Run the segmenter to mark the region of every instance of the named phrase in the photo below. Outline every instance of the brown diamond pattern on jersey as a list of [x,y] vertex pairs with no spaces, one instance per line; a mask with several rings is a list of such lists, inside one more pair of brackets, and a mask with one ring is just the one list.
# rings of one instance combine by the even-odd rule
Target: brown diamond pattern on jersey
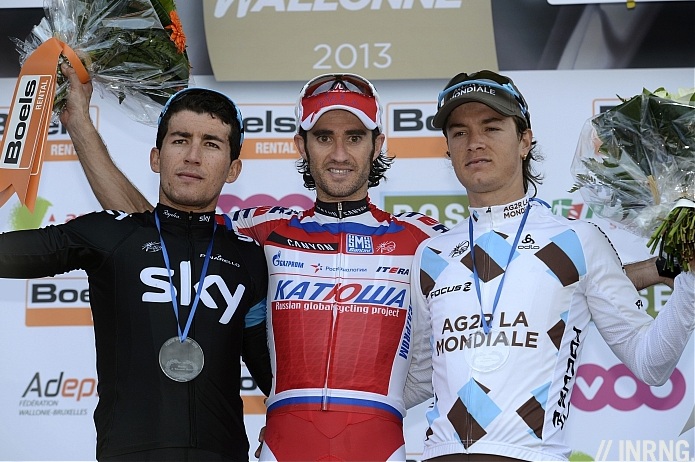
[[521,406],[516,412],[529,427],[539,439],[542,439],[542,434],[544,411],[541,405],[534,396],[532,397]]
[[[482,248],[476,245],[474,251],[476,262],[476,266],[479,278],[482,282],[487,282],[501,275],[504,271]],[[471,256],[470,258],[470,252],[459,261],[471,271],[473,271],[473,266]]]
[[466,449],[486,434],[485,430],[483,429],[468,411],[464,403],[458,398],[452,407],[447,416],[458,435],[463,445]]
[[428,296],[435,284],[434,279],[425,271],[422,268],[420,271],[420,284],[423,296]]
[[560,321],[558,322],[547,331],[547,334],[554,345],[559,350],[561,343],[562,337],[566,327],[564,320],[560,319]]
[[564,287],[579,281],[579,275],[575,265],[565,252],[560,249],[555,243],[551,243],[541,249],[535,254],[555,275]]

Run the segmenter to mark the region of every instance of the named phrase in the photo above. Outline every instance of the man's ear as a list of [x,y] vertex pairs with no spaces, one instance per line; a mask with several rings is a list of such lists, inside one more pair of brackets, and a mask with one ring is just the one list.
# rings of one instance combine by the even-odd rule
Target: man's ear
[[304,138],[300,135],[295,133],[294,140],[295,145],[303,160],[307,161],[306,149],[304,141]]
[[160,152],[158,148],[154,147],[153,147],[150,152],[150,166],[152,171],[156,173],[160,173]]
[[532,146],[533,136],[532,130],[529,128],[523,132],[521,138],[520,142],[521,156],[522,160],[525,160],[528,155],[530,151]]
[[385,136],[383,133],[378,135],[375,139],[375,146],[372,162],[379,156],[382,151],[383,146],[385,141]]
[[225,181],[227,183],[233,183],[239,176],[241,172],[242,168],[242,162],[239,158],[232,161],[232,162],[229,168],[228,174]]

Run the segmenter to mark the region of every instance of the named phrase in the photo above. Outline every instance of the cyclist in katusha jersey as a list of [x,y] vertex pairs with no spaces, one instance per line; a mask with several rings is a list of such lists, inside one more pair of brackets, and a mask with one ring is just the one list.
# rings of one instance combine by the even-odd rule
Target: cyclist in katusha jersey
[[[267,395],[272,382],[265,326],[266,264],[259,244],[234,232],[227,218],[214,213],[222,185],[235,181],[241,169],[239,157],[243,131],[241,117],[232,101],[216,91],[190,88],[174,95],[161,114],[156,146],[151,153],[151,169],[160,174],[159,203],[154,211],[131,214],[115,211],[92,212],[60,225],[34,230],[10,232],[0,235],[0,277],[29,278],[49,276],[77,269],[85,270],[89,279],[89,295],[94,327],[99,400],[94,413],[96,432],[96,458],[101,461],[248,461],[249,444],[244,424],[240,384],[240,354],[260,387]],[[82,117],[90,125],[88,104],[69,115],[73,122]],[[77,89],[68,104],[72,105]]]
[[411,359],[411,339],[414,329],[410,299],[409,273],[414,252],[422,240],[447,230],[430,217],[412,212],[396,217],[374,206],[367,197],[368,188],[377,185],[392,162],[382,151],[384,138],[379,97],[371,83],[356,75],[322,75],[308,82],[301,91],[296,110],[298,132],[294,141],[302,157],[299,168],[307,188],[317,190],[316,206],[298,214],[275,206],[242,210],[230,215],[238,230],[263,243],[269,271],[268,314],[269,341],[275,381],[267,405],[265,439],[259,460],[306,461],[331,460],[354,461],[406,460],[402,421],[407,407],[417,403],[404,401],[404,388]]
[[[443,129],[455,174],[468,193],[471,216],[444,235],[431,238],[419,247],[411,275],[416,319],[430,327],[421,338],[414,338],[414,358],[432,357],[433,372],[422,370],[419,378],[426,397],[434,391],[435,401],[428,418],[423,457],[433,461],[548,461],[567,460],[571,451],[567,441],[567,422],[572,420],[571,396],[591,320],[614,353],[639,379],[653,386],[666,383],[695,328],[695,279],[690,271],[676,277],[672,295],[654,320],[643,308],[640,295],[624,272],[619,259],[608,238],[595,225],[554,215],[545,203],[531,196],[528,187],[540,179],[530,170],[534,154],[529,112],[524,98],[510,79],[490,71],[456,75],[440,94],[433,126]],[[659,279],[652,263],[650,283]],[[688,262],[692,272],[695,259]]]
[[[296,109],[298,132],[294,140],[302,157],[299,167],[307,188],[317,190],[315,207],[301,212],[272,206],[242,210],[232,215],[234,228],[263,244],[269,273],[268,325],[274,381],[268,401],[267,422],[261,460],[307,461],[330,460],[355,461],[406,460],[403,423],[406,408],[418,403],[404,393],[411,356],[411,341],[414,329],[410,299],[409,273],[414,253],[420,242],[447,229],[428,216],[416,213],[390,215],[370,202],[367,188],[378,185],[392,161],[382,151],[384,140],[381,106],[377,92],[369,81],[353,74],[318,76],[303,87]],[[151,210],[151,206],[114,165],[95,130],[73,125],[67,128],[88,178],[102,207],[129,210]],[[80,86],[79,81],[69,73],[73,85]]]

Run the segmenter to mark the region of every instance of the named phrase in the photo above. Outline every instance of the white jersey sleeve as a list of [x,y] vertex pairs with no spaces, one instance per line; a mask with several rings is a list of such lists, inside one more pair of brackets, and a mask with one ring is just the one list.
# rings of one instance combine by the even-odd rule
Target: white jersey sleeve
[[420,258],[422,257],[422,251],[427,241],[421,243],[414,258],[410,274],[411,280],[411,303],[413,310],[412,358],[406,379],[404,398],[405,407],[409,408],[421,403],[433,396],[432,375],[432,365],[431,320],[421,286]]
[[591,237],[593,245],[585,246],[589,254],[587,260],[590,267],[586,290],[586,296],[592,319],[601,335],[619,359],[641,380],[650,385],[662,385],[667,381],[678,361],[695,327],[695,277],[690,273],[679,275],[676,279],[673,293],[655,320],[646,314],[638,298],[635,306],[634,286],[625,283],[627,278],[622,270],[617,254],[613,251],[607,238],[596,228],[595,236]]

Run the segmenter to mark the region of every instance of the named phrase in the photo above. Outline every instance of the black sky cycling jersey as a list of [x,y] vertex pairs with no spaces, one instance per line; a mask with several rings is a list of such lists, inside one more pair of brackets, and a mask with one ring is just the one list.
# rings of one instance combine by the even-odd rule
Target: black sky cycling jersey
[[[224,218],[211,213],[191,214],[158,205],[156,211],[161,221],[162,235],[173,275],[172,280],[177,295],[180,327],[184,329],[197,290],[202,290],[188,336],[200,345],[204,353],[204,366],[200,375],[188,382],[177,382],[167,377],[161,370],[158,357],[162,344],[178,334],[168,275],[153,212],[129,214],[112,211],[87,214],[61,225],[0,235],[0,277],[31,278],[53,275],[81,268],[89,275],[89,293],[95,332],[99,400],[94,416],[97,433],[97,458],[163,448],[197,448],[217,453],[236,460],[247,460],[249,447],[243,420],[242,400],[239,395],[241,354],[261,389],[267,394],[272,386],[264,320],[267,271],[262,248],[250,239],[236,234],[226,226]],[[215,220],[218,224],[204,282],[198,283]]]

